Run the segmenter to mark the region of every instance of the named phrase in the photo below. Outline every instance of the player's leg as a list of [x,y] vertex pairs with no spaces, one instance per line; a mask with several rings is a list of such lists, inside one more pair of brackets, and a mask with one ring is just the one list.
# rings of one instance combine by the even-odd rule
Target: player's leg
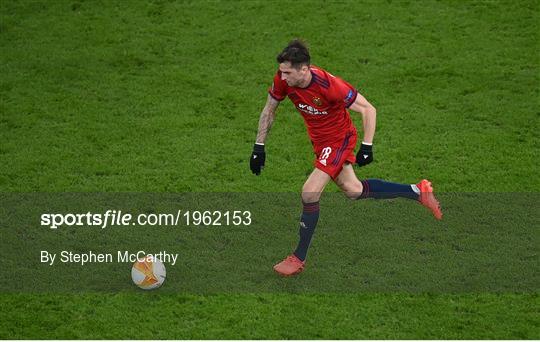
[[335,182],[342,190],[348,198],[353,199],[373,198],[378,199],[385,199],[401,197],[415,200],[419,200],[420,191],[416,184],[403,184],[390,182],[378,179],[373,179],[359,180],[354,172],[353,167],[350,163],[346,163],[338,176],[336,177]]
[[324,189],[331,179],[329,175],[319,169],[315,168],[310,175],[304,184],[302,190],[302,201],[305,203],[311,203],[318,202],[322,193]]
[[303,210],[300,222],[299,235],[300,239],[297,248],[293,254],[303,261],[306,259],[308,249],[319,218],[319,200],[324,189],[331,179],[329,175],[322,171],[316,168],[313,171],[304,185],[302,191],[302,200]]
[[339,174],[334,180],[336,184],[343,192],[347,198],[354,200],[358,199],[361,195],[363,190],[363,186],[361,181],[357,177],[354,171],[352,164],[347,162],[343,166],[342,170]]
[[331,179],[329,175],[318,169],[314,169],[308,179],[305,183],[302,190],[302,198],[303,210],[300,222],[299,233],[299,241],[294,253],[281,262],[274,266],[274,270],[281,275],[288,276],[294,275],[300,273],[303,269],[309,246],[319,218],[319,199],[325,187]]
[[390,182],[378,179],[373,179],[359,180],[357,177],[351,164],[345,163],[339,175],[335,178],[335,182],[342,190],[347,197],[351,199],[364,199],[368,198],[383,199],[398,198],[398,197],[411,199],[419,201],[423,205],[432,211],[433,215],[438,219],[442,219],[442,213],[438,202],[433,193],[433,189],[429,181],[423,180],[417,184],[403,184]]

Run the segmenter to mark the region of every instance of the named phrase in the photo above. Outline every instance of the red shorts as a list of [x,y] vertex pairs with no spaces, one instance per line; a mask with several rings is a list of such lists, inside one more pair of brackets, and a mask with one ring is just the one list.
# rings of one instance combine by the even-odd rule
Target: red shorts
[[343,140],[334,143],[322,145],[314,145],[314,150],[316,155],[316,159],[314,162],[314,166],[329,175],[333,180],[337,177],[341,171],[345,162],[355,163],[356,159],[354,152],[357,140],[357,134],[354,132],[350,132],[345,136]]

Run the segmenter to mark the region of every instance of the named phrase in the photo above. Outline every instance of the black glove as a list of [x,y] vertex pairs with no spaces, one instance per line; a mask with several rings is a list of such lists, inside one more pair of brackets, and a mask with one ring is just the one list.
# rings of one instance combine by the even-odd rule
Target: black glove
[[250,160],[250,168],[253,173],[257,175],[259,175],[264,167],[265,165],[265,156],[264,145],[255,144],[253,150]]
[[360,168],[361,167],[364,166],[372,162],[373,158],[372,145],[367,145],[363,143],[362,142],[360,149],[356,155],[356,162]]

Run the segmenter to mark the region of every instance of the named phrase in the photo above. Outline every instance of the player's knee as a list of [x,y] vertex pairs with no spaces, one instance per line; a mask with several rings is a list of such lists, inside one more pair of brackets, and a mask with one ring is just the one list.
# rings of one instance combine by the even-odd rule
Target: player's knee
[[316,192],[303,192],[301,198],[302,196],[302,201],[305,203],[311,203],[318,202],[320,198],[321,194]]
[[301,195],[303,203],[311,203],[318,202],[321,196],[321,192],[315,190],[308,187],[304,187],[302,191],[302,195]]
[[363,188],[361,182],[351,182],[346,185],[343,189],[344,195],[349,199],[354,200],[358,199],[361,194],[362,194]]

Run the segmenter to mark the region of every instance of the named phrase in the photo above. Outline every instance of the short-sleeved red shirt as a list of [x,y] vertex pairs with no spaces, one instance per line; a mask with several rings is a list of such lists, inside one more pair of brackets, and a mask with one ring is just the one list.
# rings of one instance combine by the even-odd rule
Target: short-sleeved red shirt
[[356,135],[356,129],[347,110],[354,102],[357,96],[358,92],[352,85],[320,68],[314,66],[310,66],[312,77],[310,84],[306,88],[292,87],[288,86],[287,82],[281,79],[281,73],[279,70],[274,77],[273,84],[269,90],[269,94],[278,101],[282,101],[285,97],[289,97],[303,117],[311,140],[315,145],[319,145],[341,141],[350,133]]

